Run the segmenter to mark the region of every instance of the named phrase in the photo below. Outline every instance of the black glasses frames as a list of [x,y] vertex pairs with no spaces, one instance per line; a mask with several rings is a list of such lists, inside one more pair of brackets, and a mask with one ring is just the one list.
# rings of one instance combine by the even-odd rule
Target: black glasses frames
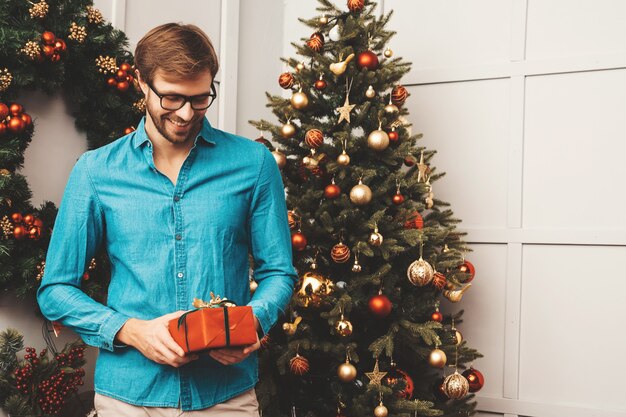
[[153,87],[151,83],[146,83],[160,100],[161,107],[165,110],[173,111],[178,110],[184,106],[188,102],[190,103],[193,110],[199,111],[208,109],[213,103],[217,95],[214,81],[211,84],[211,94],[192,96],[187,96],[175,94],[161,94]]

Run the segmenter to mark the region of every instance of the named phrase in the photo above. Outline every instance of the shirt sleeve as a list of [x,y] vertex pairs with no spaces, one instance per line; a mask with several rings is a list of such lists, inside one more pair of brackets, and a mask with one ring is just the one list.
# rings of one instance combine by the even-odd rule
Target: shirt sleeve
[[57,321],[77,332],[86,344],[109,350],[114,350],[114,337],[129,317],[95,301],[81,290],[82,275],[103,240],[105,228],[104,214],[88,170],[89,151],[76,162],[70,175],[56,219],[46,259],[43,279],[37,294],[38,303],[43,314],[48,320]]
[[255,267],[254,276],[258,286],[249,304],[260,323],[263,333],[267,333],[276,322],[291,299],[297,275],[292,263],[291,237],[287,219],[287,212],[284,187],[281,175],[273,156],[265,147],[261,146],[263,156],[259,176],[254,190],[249,214],[250,242]]

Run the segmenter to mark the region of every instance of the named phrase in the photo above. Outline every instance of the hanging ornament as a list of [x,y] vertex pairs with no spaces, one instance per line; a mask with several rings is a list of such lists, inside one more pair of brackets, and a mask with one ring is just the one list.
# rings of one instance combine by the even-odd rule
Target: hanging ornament
[[325,15],[322,16],[318,19],[320,20],[318,20],[321,25],[325,25],[327,24],[329,20],[327,16]]
[[70,35],[68,35],[68,39],[70,39],[78,42],[79,43],[83,43],[87,36],[87,32],[85,27],[83,26],[79,26],[74,22],[72,22],[69,31],[70,31]]
[[336,25],[332,27],[329,32],[329,39],[335,42],[339,41],[341,37],[339,31],[339,25]]
[[436,311],[431,314],[431,320],[433,321],[440,322],[440,324],[443,320],[443,316],[437,307]]
[[434,194],[432,186],[430,183],[430,175],[426,180],[425,185],[426,183],[428,191],[424,200],[427,209],[431,209],[434,205]]
[[357,273],[361,272],[362,268],[358,260],[358,250],[355,254],[355,258],[354,263],[351,269],[351,270],[353,273]]
[[384,378],[387,373],[388,372],[381,372],[379,369],[379,365],[378,358],[376,358],[375,367],[374,365],[374,370],[371,372],[366,373],[366,375],[369,379],[370,380],[369,385],[376,386],[380,386],[383,378]]
[[400,106],[402,106],[405,102],[409,95],[408,90],[404,87],[401,85],[397,85],[392,89],[391,98],[392,103],[399,107]]
[[445,352],[441,350],[438,347],[436,348],[430,352],[428,361],[431,366],[437,368],[442,368],[445,366],[447,359]]
[[420,246],[420,258],[412,263],[408,268],[407,273],[408,278],[411,283],[416,286],[424,286],[430,283],[433,279],[434,271],[431,265],[422,258],[423,242]]
[[27,41],[22,48],[20,52],[25,55],[30,59],[34,61],[41,61],[44,59],[41,55],[41,48],[38,42],[32,41]]
[[348,166],[350,163],[350,157],[346,152],[346,145],[347,141],[345,139],[342,143],[342,152],[337,158],[337,163],[340,165],[344,166]]
[[465,370],[462,374],[467,380],[469,385],[469,392],[476,392],[480,390],[484,385],[484,377],[482,373],[472,367],[468,368],[470,369]]
[[292,336],[296,333],[298,324],[301,322],[302,318],[301,316],[297,316],[292,324],[287,322],[283,323],[282,328],[286,335]]
[[7,90],[12,82],[13,78],[11,73],[8,71],[8,67],[0,70],[0,92],[3,92]]
[[323,80],[323,73],[320,73],[319,79],[314,83],[314,87],[319,91],[323,91],[327,86],[327,84],[325,80]]
[[312,50],[315,52],[319,52],[323,49],[324,43],[324,38],[323,34],[319,32],[315,32],[310,36],[309,40],[306,41],[307,46]]
[[456,343],[456,345],[460,345],[461,344],[463,340],[463,336],[461,332],[457,329],[453,329],[454,331],[454,335]]
[[367,139],[368,147],[379,152],[385,150],[389,145],[389,137],[386,132],[382,128],[382,123],[379,119],[379,125],[378,129],[373,131],[369,134]]
[[349,247],[340,241],[338,244],[334,245],[331,251],[331,257],[335,263],[343,263],[347,262],[350,258],[351,254]]
[[305,66],[304,62],[298,62],[300,63],[296,64],[296,71],[298,72],[302,72],[300,71],[304,70]]
[[398,107],[394,104],[393,105],[391,98],[391,94],[390,97],[388,104],[384,107],[384,110],[387,114],[394,115],[399,112],[399,111]]
[[382,245],[383,241],[383,237],[381,233],[380,234],[377,225],[377,223],[375,223],[374,230],[370,235],[368,241],[369,244],[377,247]]
[[469,384],[466,378],[460,374],[456,371],[444,379],[443,386],[443,390],[446,395],[451,399],[460,399],[466,396],[469,390]]
[[254,295],[254,293],[258,287],[258,283],[252,278],[250,278],[249,281],[249,287],[251,296],[253,293]]
[[420,182],[425,182],[430,171],[428,166],[424,161],[424,151],[422,151],[421,150],[419,163],[417,164],[418,168],[418,176],[417,181]]
[[411,156],[413,155],[409,155],[405,157],[403,163],[408,167],[415,165],[416,161],[415,157]]
[[291,239],[293,248],[297,250],[298,251],[302,251],[306,248],[307,244],[307,240],[305,236],[299,231],[297,232],[292,234]]
[[334,199],[340,196],[341,192],[341,190],[339,186],[335,184],[334,176],[330,184],[326,186],[324,192],[324,196],[329,199]]
[[280,133],[283,138],[288,139],[292,138],[296,133],[296,128],[292,123],[291,125],[290,120],[289,120],[280,128]]
[[[407,372],[397,367],[396,363],[392,359],[391,365],[391,369],[383,380],[383,384],[393,389],[396,397],[408,400],[412,398],[414,390],[414,384],[413,379],[409,376]],[[397,391],[395,387],[400,385],[405,387]]]
[[372,85],[369,85],[365,93],[366,98],[371,99],[375,97],[376,96],[376,92],[374,89]]
[[343,106],[336,108],[339,113],[339,119],[337,123],[338,124],[345,120],[346,120],[349,125],[350,122],[350,113],[356,105],[351,105],[349,102],[349,95],[351,88],[353,79],[350,82],[348,86],[348,80],[346,80],[346,97]]
[[433,276],[433,280],[432,282],[433,286],[440,290],[442,290],[445,286],[447,282],[446,276],[439,272],[435,272]]
[[353,204],[361,206],[367,204],[371,201],[372,197],[372,191],[367,185],[363,184],[361,179],[359,179],[359,183],[351,189],[350,194],[350,199]]
[[465,291],[466,291],[473,285],[470,283],[459,289],[447,289],[443,291],[443,293],[444,297],[445,297],[452,302],[460,302]]
[[281,73],[278,79],[278,82],[281,88],[286,89],[290,89],[293,85],[295,80],[293,74],[292,74],[288,72],[283,72],[285,73]]
[[305,137],[305,143],[312,148],[317,148],[322,145],[324,140],[324,136],[322,131],[318,129],[310,129],[306,132]]
[[314,306],[319,306],[323,298],[331,294],[334,290],[334,283],[329,279],[318,273],[309,271],[302,276],[296,285],[296,292],[299,302],[299,304],[305,307]]
[[341,319],[336,322],[334,327],[337,334],[338,334],[343,337],[345,337],[350,336],[353,332],[353,327],[352,323],[348,320],[345,319],[343,313],[342,313],[340,318]]
[[423,229],[424,225],[424,221],[422,216],[421,216],[419,212],[415,211],[410,214],[410,215],[407,219],[404,224],[404,228],[407,229]]
[[104,20],[102,13],[96,8],[92,6],[87,6],[86,11],[87,9],[87,17],[88,23],[93,24],[99,24],[103,22]]
[[302,110],[306,108],[308,106],[309,102],[308,96],[304,93],[303,94],[302,89],[300,89],[300,90],[292,95],[291,100],[291,104],[294,108],[298,110]]
[[463,273],[468,274],[469,274],[469,278],[465,279],[462,283],[468,283],[472,281],[474,279],[475,275],[475,268],[472,263],[466,260],[464,260],[462,264],[458,266],[458,270]]
[[399,140],[399,135],[397,131],[395,129],[395,125],[390,132],[389,131],[388,135],[390,142],[395,143]]
[[343,363],[338,367],[337,374],[339,378],[342,382],[352,382],[356,378],[357,374],[357,370],[355,366],[350,363],[349,348],[346,348],[346,359],[345,363]]
[[351,53],[346,59],[342,61],[342,57],[340,54],[340,61],[335,63],[330,63],[329,68],[335,75],[339,76],[343,74],[346,70],[349,63],[354,57],[354,53]]
[[383,53],[386,58],[391,58],[393,56],[393,52],[388,46]]
[[256,139],[255,138],[255,142],[257,142],[263,144],[268,150],[272,151],[274,148],[270,141],[266,139],[265,139],[263,135],[262,135]]
[[388,297],[383,294],[381,288],[377,295],[371,297],[368,302],[368,309],[375,317],[380,318],[385,318],[391,313],[392,309],[392,304]]
[[287,163],[287,159],[285,155],[280,151],[276,149],[277,150],[275,150],[271,152],[277,164],[279,169],[283,169]]
[[357,12],[361,11],[364,7],[364,0],[347,0],[347,5],[348,9],[352,12]]
[[378,58],[376,54],[370,50],[368,50],[358,54],[356,64],[359,69],[367,68],[368,70],[373,71],[377,69],[379,64]]
[[401,194],[400,189],[400,184],[399,180],[396,180],[397,187],[396,192],[396,193],[392,198],[392,200],[393,204],[398,205],[402,204],[405,200],[404,196]]
[[308,373],[310,368],[308,360],[304,357],[296,353],[296,356],[290,360],[290,370],[292,374],[300,376]]
[[300,217],[292,210],[287,211],[288,222],[290,230],[294,230],[300,222]]
[[31,18],[44,18],[47,14],[49,10],[49,7],[47,3],[43,0],[42,0],[36,4],[30,3],[34,5],[29,9],[29,13]]
[[269,334],[265,334],[261,339],[260,341],[260,345],[262,349],[267,349],[272,343],[273,342]]
[[388,415],[388,410],[384,405],[381,398],[378,406],[374,409],[374,416],[377,417],[387,417]]

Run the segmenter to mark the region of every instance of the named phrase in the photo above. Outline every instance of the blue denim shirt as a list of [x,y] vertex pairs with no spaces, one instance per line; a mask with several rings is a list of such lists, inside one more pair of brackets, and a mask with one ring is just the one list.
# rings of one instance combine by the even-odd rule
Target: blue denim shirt
[[[130,317],[148,320],[179,310],[191,310],[194,297],[209,300],[211,291],[240,305],[251,305],[264,333],[275,323],[289,301],[297,275],[292,264],[291,243],[282,178],[273,157],[262,144],[212,128],[207,119],[181,169],[175,185],[155,167],[152,148],[142,121],[136,131],[110,144],[82,155],[71,172],[53,231],[38,299],[43,315],[75,330],[86,343],[100,349],[95,372],[95,392],[136,405],[180,408],[187,410],[203,409],[222,402],[252,388],[258,380],[257,357],[254,353],[238,365],[224,366],[206,355],[180,368],[154,363],[132,347],[114,346],[114,336]],[[105,244],[111,261],[112,274],[106,307],[88,297],[80,289],[82,275],[98,247]],[[249,253],[253,254],[258,287],[251,298],[249,289]]]

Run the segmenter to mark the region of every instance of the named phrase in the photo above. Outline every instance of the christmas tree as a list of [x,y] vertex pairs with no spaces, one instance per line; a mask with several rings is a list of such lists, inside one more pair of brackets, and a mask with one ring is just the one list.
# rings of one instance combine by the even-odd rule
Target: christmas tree
[[311,37],[293,44],[300,58],[282,59],[290,69],[279,76],[279,86],[292,92],[290,97],[268,95],[269,105],[280,124],[262,120],[250,122],[273,139],[257,138],[271,149],[282,172],[287,195],[295,265],[301,276],[283,321],[264,338],[261,356],[261,380],[257,388],[263,415],[338,416],[436,415],[453,416],[473,414],[475,406],[472,393],[481,388],[484,380],[479,371],[466,365],[482,355],[467,345],[458,329],[462,313],[446,314],[445,307],[460,301],[474,276],[474,266],[463,257],[469,251],[448,204],[435,197],[433,185],[442,175],[430,164],[435,151],[421,147],[406,118],[408,111],[403,105],[409,93],[399,82],[410,69],[410,64],[395,56],[388,44],[394,32],[385,28],[393,13],[377,16],[375,3],[362,0],[349,0],[343,10],[327,0],[319,0],[319,15],[301,21],[313,30]]

